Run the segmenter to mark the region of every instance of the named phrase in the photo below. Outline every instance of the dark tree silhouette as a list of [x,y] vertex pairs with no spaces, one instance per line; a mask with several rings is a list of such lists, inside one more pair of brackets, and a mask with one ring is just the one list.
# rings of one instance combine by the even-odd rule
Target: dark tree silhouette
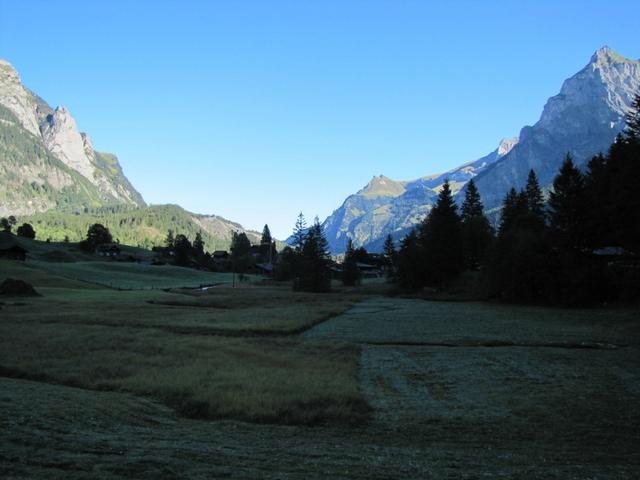
[[36,235],[36,233],[32,225],[28,223],[23,223],[22,225],[18,227],[17,232],[18,235],[26,238],[35,239]]
[[108,228],[101,224],[97,223],[90,226],[87,232],[86,241],[91,249],[94,250],[98,245],[112,243],[113,241],[112,236]]
[[530,226],[535,229],[543,229],[545,224],[546,218],[544,199],[535,170],[531,169],[528,175],[528,177],[524,192],[526,199],[529,218]]
[[10,225],[8,218],[3,217],[1,218],[0,219],[0,228],[3,232],[7,233],[11,233],[12,227],[11,223]]
[[203,256],[204,254],[204,243],[201,232],[197,232],[193,243],[193,248],[195,255],[199,258]]
[[422,256],[424,260],[423,264],[426,284],[435,286],[439,288],[443,288],[464,270],[464,262],[461,225],[460,218],[457,213],[457,208],[453,199],[448,179],[443,185],[435,205],[424,222],[421,224],[419,234],[423,250]]
[[398,254],[397,271],[397,280],[402,287],[409,289],[417,289],[424,286],[424,271],[422,267],[424,261],[422,257],[423,251],[419,239],[417,229],[412,229],[401,241]]
[[175,261],[176,265],[182,266],[186,266],[189,264],[190,254],[193,248],[191,243],[187,237],[183,234],[179,234],[175,236],[174,246],[175,256]]
[[294,288],[307,291],[318,292],[329,291],[331,282],[330,259],[328,251],[328,243],[318,219],[316,218],[314,223],[308,230],[305,237],[298,269],[298,277]]
[[306,221],[301,211],[296,220],[294,228],[293,237],[293,247],[298,253],[302,252],[306,240],[307,232],[307,226]]
[[550,230],[554,244],[563,249],[574,249],[579,250],[585,247],[585,227],[587,216],[587,204],[585,194],[585,184],[582,173],[576,168],[570,155],[568,153],[554,181],[552,190],[549,196],[549,208]]
[[383,248],[383,255],[384,253],[387,269],[387,277],[391,279],[395,278],[398,258],[398,252],[396,251],[394,242],[391,234],[388,234],[385,240]]
[[348,238],[343,267],[343,285],[352,286],[359,284],[361,279],[361,275],[356,257],[352,239]]
[[272,238],[269,227],[265,223],[263,230],[260,243],[260,252],[263,262],[272,262],[275,260],[277,253],[275,249],[275,243]]
[[466,268],[473,270],[478,270],[484,260],[487,250],[493,239],[493,230],[488,220],[483,212],[483,205],[478,191],[472,178],[466,186],[465,194],[465,198],[461,208],[461,223],[463,248],[465,264]]

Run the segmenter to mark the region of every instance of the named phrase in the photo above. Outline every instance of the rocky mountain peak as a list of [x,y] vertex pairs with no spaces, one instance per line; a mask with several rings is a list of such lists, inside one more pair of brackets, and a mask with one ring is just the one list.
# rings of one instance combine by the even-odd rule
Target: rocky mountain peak
[[374,176],[365,187],[358,192],[359,195],[363,195],[368,197],[383,196],[389,196],[394,197],[402,194],[405,190],[404,183],[402,182],[395,181],[383,175]]
[[20,78],[15,68],[7,61],[3,59],[0,59],[0,75],[8,80],[9,79],[15,83],[21,83]]
[[590,62],[576,74],[564,82],[559,94],[550,98],[545,106],[537,127],[548,129],[557,124],[563,125],[566,129],[580,131],[584,125],[573,122],[569,122],[569,118],[590,119],[610,129],[617,129],[622,128],[627,110],[634,96],[640,88],[640,62],[623,57],[608,47],[603,47],[593,55]]
[[591,65],[598,66],[608,65],[618,63],[629,63],[634,61],[624,57],[613,50],[609,46],[605,45],[594,53],[591,58],[590,63]]
[[5,60],[0,59],[0,104],[13,113],[23,128],[34,135],[39,136],[39,128],[36,113],[36,103],[31,93],[25,89],[17,72],[13,66]]

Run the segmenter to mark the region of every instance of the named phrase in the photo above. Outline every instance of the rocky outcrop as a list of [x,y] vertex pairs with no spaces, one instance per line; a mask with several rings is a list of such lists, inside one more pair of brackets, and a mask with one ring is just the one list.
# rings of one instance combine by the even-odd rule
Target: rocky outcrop
[[43,100],[24,87],[15,69],[6,61],[0,59],[0,172],[4,173],[0,179],[0,214],[28,214],[58,207],[69,209],[121,204],[136,206],[144,206],[144,201],[125,176],[115,156],[96,152],[88,136],[80,132],[74,119],[66,108],[60,106],[54,110]]
[[90,157],[94,154],[90,142],[85,141],[78,129],[75,121],[66,108],[62,107],[57,107],[53,114],[49,116],[47,125],[42,132],[42,137],[47,149],[65,164],[78,172],[94,184],[94,174],[95,168],[94,163]]
[[33,135],[39,137],[40,133],[37,115],[37,103],[31,94],[22,84],[19,75],[12,65],[4,60],[0,59],[0,104],[6,107],[16,118],[20,126]]

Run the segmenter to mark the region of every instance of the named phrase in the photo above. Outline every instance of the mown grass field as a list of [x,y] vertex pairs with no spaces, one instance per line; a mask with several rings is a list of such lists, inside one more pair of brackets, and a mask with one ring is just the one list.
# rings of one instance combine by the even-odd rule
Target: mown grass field
[[[107,262],[48,263],[38,260],[23,262],[0,261],[0,283],[6,277],[24,279],[35,287],[41,297],[0,297],[0,374],[92,389],[123,391],[158,399],[187,416],[206,418],[231,418],[262,422],[309,424],[330,421],[359,421],[366,417],[367,407],[360,397],[357,382],[358,347],[338,342],[304,343],[290,336],[349,308],[357,300],[357,296],[315,295],[291,292],[288,286],[256,285],[250,282],[239,283],[233,288],[226,276],[173,267]],[[168,287],[184,287],[190,280],[197,284],[227,282],[207,290],[175,288],[168,291],[142,289],[147,283],[162,282]],[[118,282],[135,282],[141,289],[125,291],[102,287],[114,280]],[[90,282],[79,281],[86,275],[95,275]]]

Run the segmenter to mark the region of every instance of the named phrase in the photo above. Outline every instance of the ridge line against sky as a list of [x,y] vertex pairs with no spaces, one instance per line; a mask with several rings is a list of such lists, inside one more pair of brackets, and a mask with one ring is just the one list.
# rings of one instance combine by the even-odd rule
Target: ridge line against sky
[[236,2],[113,1],[103,2],[0,0],[0,57],[15,65],[25,85],[54,107],[65,105],[99,150],[117,154],[127,176],[149,203],[176,203],[194,212],[217,214],[259,231],[266,222],[278,238],[288,237],[298,212],[324,219],[350,194],[362,188],[373,175],[383,174],[395,180],[407,180],[450,169],[495,150],[500,139],[517,135],[521,127],[537,122],[547,98],[558,93],[563,81],[585,67],[594,51],[606,44],[624,57],[640,58],[640,6],[630,1],[507,2],[503,1],[439,3],[410,1]]

